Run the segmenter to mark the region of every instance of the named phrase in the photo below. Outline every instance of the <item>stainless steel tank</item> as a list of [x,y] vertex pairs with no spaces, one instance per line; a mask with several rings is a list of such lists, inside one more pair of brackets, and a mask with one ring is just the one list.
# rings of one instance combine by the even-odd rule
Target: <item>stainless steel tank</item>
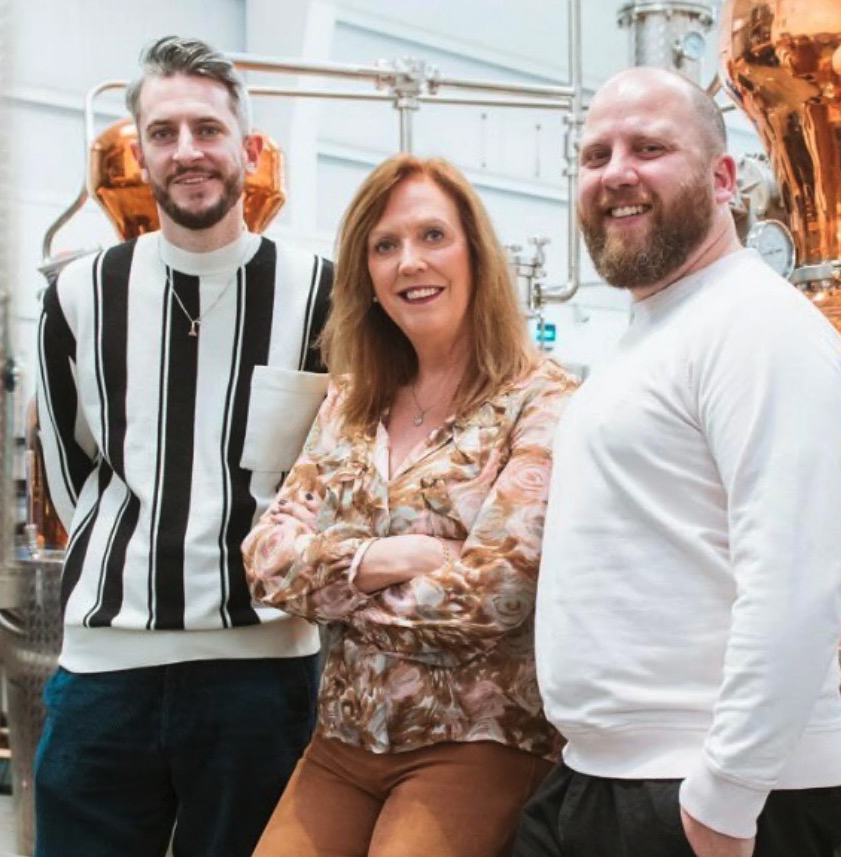
[[32,557],[9,560],[0,570],[0,647],[5,671],[10,738],[13,799],[17,828],[17,853],[27,855],[33,854],[35,837],[33,775],[34,759],[43,726],[45,713],[42,696],[45,683],[56,667],[62,639],[60,585],[63,551],[42,551]]
[[709,2],[684,2],[680,0],[633,0],[621,7],[617,14],[617,22],[621,28],[629,28],[631,41],[631,64],[637,66],[653,66],[675,70],[699,84],[706,50],[706,37],[715,22],[715,5]]

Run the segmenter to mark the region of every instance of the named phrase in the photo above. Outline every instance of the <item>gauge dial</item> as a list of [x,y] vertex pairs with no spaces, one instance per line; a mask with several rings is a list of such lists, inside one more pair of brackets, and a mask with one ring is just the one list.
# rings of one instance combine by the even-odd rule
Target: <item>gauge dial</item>
[[766,220],[758,223],[752,227],[748,234],[745,242],[746,246],[756,249],[767,264],[782,276],[786,278],[790,277],[795,265],[795,255],[794,242],[790,231],[782,222],[774,220]]
[[689,30],[683,37],[680,43],[679,50],[682,56],[691,61],[699,61],[706,51],[706,39],[704,35],[697,30]]

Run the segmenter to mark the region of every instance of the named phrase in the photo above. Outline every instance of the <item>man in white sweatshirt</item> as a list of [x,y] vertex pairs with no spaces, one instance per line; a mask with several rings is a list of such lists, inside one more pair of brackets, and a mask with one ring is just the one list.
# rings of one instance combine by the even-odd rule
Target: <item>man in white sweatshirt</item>
[[636,68],[611,79],[593,99],[581,143],[579,217],[594,264],[606,280],[633,293],[633,318],[613,360],[591,376],[572,400],[558,433],[537,604],[537,671],[547,716],[568,740],[562,760],[525,810],[515,857],[832,857],[841,840],[841,702],[837,648],[841,622],[841,337],[807,300],[738,241],[728,206],[736,176],[718,109],[702,90],[670,71]]

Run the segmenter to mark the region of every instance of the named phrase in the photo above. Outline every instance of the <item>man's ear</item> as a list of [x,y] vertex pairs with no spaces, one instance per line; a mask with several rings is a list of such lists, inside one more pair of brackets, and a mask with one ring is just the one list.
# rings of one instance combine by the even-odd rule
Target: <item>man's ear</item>
[[130,145],[132,153],[141,169],[141,176],[144,182],[148,183],[149,179],[143,154],[142,149],[139,143],[133,140]]
[[728,154],[723,154],[715,157],[712,164],[715,202],[720,203],[727,203],[734,196],[736,189],[737,168],[734,158]]
[[258,134],[248,134],[243,141],[243,146],[246,158],[246,171],[251,172],[256,171],[258,165],[259,157],[264,145],[264,141],[262,135]]

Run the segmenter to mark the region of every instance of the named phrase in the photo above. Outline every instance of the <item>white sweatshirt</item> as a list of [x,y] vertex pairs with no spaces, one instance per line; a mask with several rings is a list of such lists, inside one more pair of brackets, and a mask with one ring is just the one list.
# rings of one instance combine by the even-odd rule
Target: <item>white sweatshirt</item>
[[538,593],[536,640],[539,682],[549,720],[568,738],[564,761],[578,772],[613,778],[684,778],[680,802],[693,817],[723,833],[749,838],[770,789],[841,785],[841,700],[836,645],[841,632],[841,338],[817,309],[748,250],[728,256],[635,305],[633,321],[613,360],[590,378],[573,398],[558,431]]

